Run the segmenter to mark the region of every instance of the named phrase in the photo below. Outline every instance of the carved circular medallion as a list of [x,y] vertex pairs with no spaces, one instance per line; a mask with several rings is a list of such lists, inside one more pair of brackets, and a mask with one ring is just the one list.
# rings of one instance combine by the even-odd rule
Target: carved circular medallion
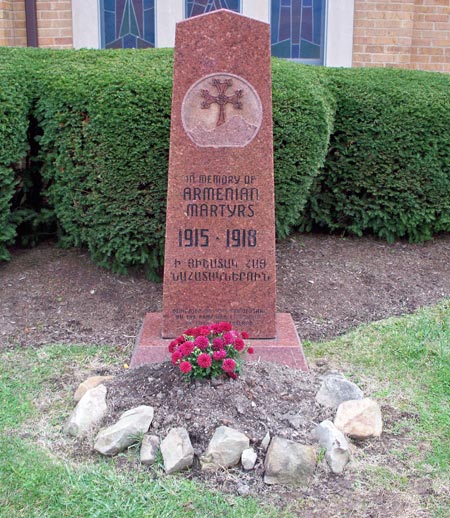
[[236,75],[225,73],[216,73],[204,77],[192,85],[187,92],[182,103],[182,121],[184,129],[192,141],[199,147],[245,147],[254,139],[260,128],[262,120],[262,107],[260,99],[255,89],[244,79]]

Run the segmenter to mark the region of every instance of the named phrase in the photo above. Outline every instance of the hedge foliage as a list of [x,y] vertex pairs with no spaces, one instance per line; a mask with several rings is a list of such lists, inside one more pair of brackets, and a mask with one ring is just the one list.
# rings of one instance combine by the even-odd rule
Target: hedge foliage
[[274,148],[276,214],[276,229],[278,238],[285,238],[298,223],[299,216],[307,203],[312,183],[324,161],[333,125],[335,102],[317,69],[282,60],[274,59],[272,63],[273,97],[273,126]]
[[0,261],[9,259],[9,253],[6,246],[13,243],[16,236],[16,229],[18,222],[18,214],[12,215],[12,204],[15,193],[21,188],[20,181],[20,175],[15,175],[15,170],[20,168],[20,163],[27,155],[28,145],[27,132],[29,124],[28,117],[30,110],[29,84],[18,73],[18,68],[14,60],[10,60],[6,57],[13,52],[6,54],[0,53],[0,174]]
[[[171,50],[69,51],[0,48],[0,195],[0,259],[8,258],[5,245],[13,241],[16,227],[31,220],[31,232],[56,219],[60,243],[64,246],[87,246],[94,261],[121,273],[134,265],[144,265],[153,277],[162,265],[168,159],[173,55]],[[390,240],[404,236],[416,241],[430,238],[435,232],[450,230],[450,108],[449,103],[450,77],[443,74],[392,70],[312,68],[276,59],[272,60],[276,215],[277,236],[284,237],[297,227],[308,230],[317,227],[343,230],[359,235],[368,231]]]
[[159,52],[149,57],[146,53],[129,52],[121,53],[94,53],[86,51],[78,54],[70,53],[69,57],[39,79],[46,93],[37,101],[36,114],[44,133],[40,141],[44,179],[50,183],[48,195],[63,231],[61,241],[64,246],[87,246],[93,259],[98,264],[122,273],[131,265],[145,265],[150,275],[156,272],[162,261],[163,252],[170,115],[172,63],[170,52]]
[[450,76],[437,73],[388,69],[343,69],[329,71],[328,76],[330,87],[336,100],[335,129],[332,134],[324,166],[315,180],[302,221],[303,229],[310,229],[315,224],[327,229],[342,230],[358,235],[370,233],[390,241],[404,237],[416,242],[430,239],[434,233],[450,229]]

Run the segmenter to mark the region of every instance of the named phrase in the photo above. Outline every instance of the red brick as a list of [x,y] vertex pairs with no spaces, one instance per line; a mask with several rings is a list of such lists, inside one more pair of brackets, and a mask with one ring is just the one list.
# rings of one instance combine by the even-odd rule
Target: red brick
[[426,55],[411,55],[411,63],[427,63],[430,61],[430,57]]
[[414,30],[433,30],[437,27],[435,27],[436,23],[432,22],[415,22],[414,25]]
[[386,11],[394,11],[413,12],[414,10],[414,5],[410,2],[397,3],[393,2],[377,2],[376,7],[377,10]]
[[61,37],[59,38],[55,38],[55,43],[59,45],[72,45],[73,42],[72,37]]
[[450,21],[447,23],[439,22],[435,22],[434,24],[434,28],[437,30],[441,30],[449,32],[450,30]]
[[442,57],[444,54],[444,49],[440,47],[429,47],[427,48],[419,48],[419,54],[429,55],[440,56]]
[[380,45],[367,45],[365,50],[369,53],[382,53],[385,51],[385,47]]
[[370,54],[362,53],[356,53],[353,55],[353,59],[354,61],[365,62],[370,62],[372,61],[372,57]]
[[449,3],[448,0],[422,0],[422,3],[426,5],[424,6],[440,6],[449,7]]
[[439,65],[433,64],[421,64],[420,69],[421,70],[432,71],[436,71],[436,67],[437,69],[439,66],[439,71],[441,70],[441,66],[440,68]]
[[437,22],[450,22],[450,16],[446,14],[426,14],[424,18],[426,20],[424,21]]
[[443,56],[431,56],[431,63],[443,63],[444,59]]

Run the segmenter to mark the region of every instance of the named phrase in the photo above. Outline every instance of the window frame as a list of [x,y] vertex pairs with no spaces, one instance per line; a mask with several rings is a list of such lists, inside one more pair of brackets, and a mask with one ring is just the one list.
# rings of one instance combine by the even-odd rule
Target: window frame
[[[188,0],[181,0],[183,3],[183,20],[189,19],[187,16],[187,4]],[[245,0],[238,0],[239,2],[239,11],[235,11],[233,12],[237,12],[240,14],[244,13],[243,12],[243,2],[244,4]],[[155,0],[156,3],[159,0]]]
[[[319,59],[311,58],[290,58],[275,56],[271,53],[272,56],[280,59],[284,59],[288,61],[305,64],[319,66],[324,66],[326,57],[327,24],[328,8],[329,0],[321,0],[324,2],[321,29],[320,53],[321,55]],[[271,28],[272,26],[272,0],[268,0],[269,6],[269,22]],[[271,41],[271,51],[272,49],[272,39]]]
[[[323,66],[338,67],[351,67],[353,54],[353,31],[355,4],[355,0],[327,0],[327,6],[325,20],[325,27],[323,32],[324,44]],[[72,10],[73,42],[74,48],[101,48],[100,7],[100,1],[86,0],[72,0]],[[184,20],[184,8],[185,2],[181,0],[155,0],[155,48],[173,47],[175,38],[175,24]],[[266,23],[270,23],[271,11],[271,5],[270,0],[241,0],[241,14],[248,16]]]
[[[104,4],[104,0],[98,0],[97,5],[98,3],[99,21],[98,19],[99,31],[99,41],[100,49],[106,49],[105,37],[103,27],[104,22],[103,17]],[[155,40],[153,48],[157,48],[157,12],[158,0],[154,0],[154,38]]]

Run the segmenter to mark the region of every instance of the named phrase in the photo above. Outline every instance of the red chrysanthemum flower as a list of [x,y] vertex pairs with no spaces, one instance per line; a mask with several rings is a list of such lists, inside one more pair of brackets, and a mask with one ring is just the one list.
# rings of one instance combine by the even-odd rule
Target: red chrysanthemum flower
[[218,361],[222,360],[226,358],[227,353],[224,349],[220,349],[213,352],[213,359],[217,361]]
[[249,336],[247,332],[243,332],[242,331],[241,336],[244,340],[249,338]]
[[234,372],[237,364],[236,365],[236,361],[230,358],[226,359],[225,359],[222,364],[222,368],[225,372],[230,373]]
[[191,341],[187,341],[185,342],[179,346],[178,350],[183,356],[187,356],[191,354],[193,352],[194,348],[195,347],[193,342]]
[[239,378],[238,377],[238,375],[234,372],[228,372],[227,374],[230,378],[235,379]]
[[220,322],[219,325],[220,331],[223,332],[228,332],[232,330],[232,325],[228,322]]
[[176,351],[172,353],[171,360],[174,365],[177,364],[182,357],[182,354],[178,351]]
[[226,332],[223,336],[224,343],[227,345],[231,344],[234,342],[235,338],[235,336],[230,332]]
[[176,338],[176,342],[177,340],[178,344],[180,344],[184,343],[186,340],[186,338],[182,335],[180,335],[180,336]]
[[172,340],[174,341],[171,341],[168,347],[169,352],[172,353],[176,350],[178,343],[178,341],[176,340]]
[[241,351],[245,348],[245,344],[243,340],[240,338],[236,338],[234,344],[235,349],[240,352]]
[[249,354],[254,354],[254,349],[253,347],[249,347],[247,351]]
[[202,350],[205,350],[209,345],[209,340],[204,336],[199,336],[195,339],[194,344],[195,346]]
[[210,331],[210,330],[208,326],[202,326],[198,328],[198,332],[199,336],[205,336],[209,335]]
[[214,323],[209,326],[211,332],[217,334],[221,332],[220,324],[216,323]]
[[220,338],[218,337],[213,339],[213,349],[217,350],[222,349],[223,349],[224,345],[224,341]]
[[197,364],[201,367],[206,369],[206,368],[210,367],[212,363],[212,359],[210,355],[205,353],[203,353],[199,355],[197,359]]
[[179,366],[181,372],[185,374],[189,373],[192,369],[192,366],[190,362],[186,361],[182,361]]
[[198,328],[188,328],[184,333],[184,335],[188,336],[192,336],[194,337],[198,336],[197,329]]

